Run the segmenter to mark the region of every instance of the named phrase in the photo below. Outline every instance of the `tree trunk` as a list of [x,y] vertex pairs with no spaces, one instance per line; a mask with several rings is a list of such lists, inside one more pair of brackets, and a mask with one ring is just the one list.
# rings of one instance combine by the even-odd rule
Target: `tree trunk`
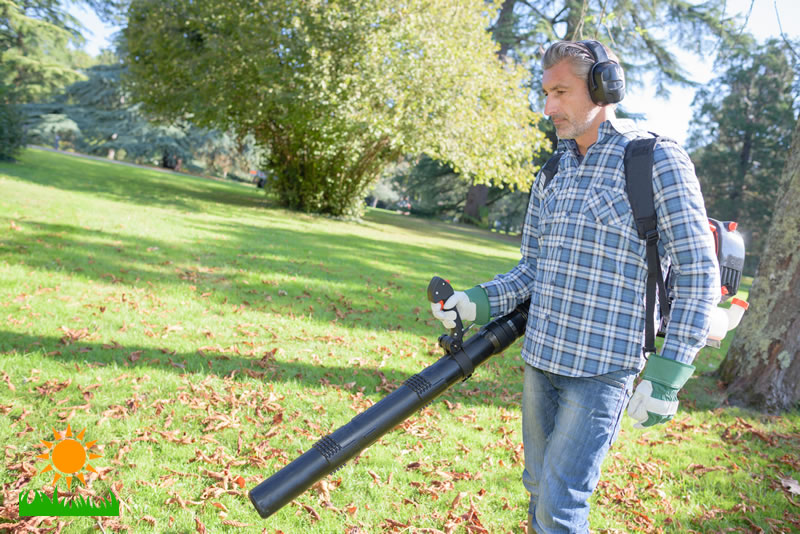
[[473,184],[468,191],[466,202],[464,209],[464,218],[463,222],[471,224],[478,224],[481,220],[480,209],[486,205],[489,191],[489,187],[485,185],[479,185]]
[[757,274],[750,292],[750,309],[745,315],[725,359],[720,366],[720,376],[727,384],[728,399],[733,403],[746,405],[770,413],[776,413],[790,409],[800,400],[800,302],[800,212],[797,205],[800,198],[800,119],[795,130],[793,142],[783,173],[780,193],[776,204],[772,223]]
[[[517,0],[504,0],[499,13],[497,21],[492,30],[494,40],[500,44],[500,48],[497,53],[498,59],[502,62],[507,61],[510,48],[514,33],[513,27],[514,23],[513,11]],[[469,189],[464,209],[464,222],[471,223],[475,223],[481,221],[480,212],[481,208],[485,206],[488,198],[489,187],[485,185],[473,185]]]

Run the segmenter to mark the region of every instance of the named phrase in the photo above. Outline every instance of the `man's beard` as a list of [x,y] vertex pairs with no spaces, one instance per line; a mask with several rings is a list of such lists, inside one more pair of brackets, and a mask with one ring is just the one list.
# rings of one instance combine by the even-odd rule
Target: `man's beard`
[[580,122],[561,116],[554,117],[565,121],[558,125],[553,124],[556,128],[556,134],[561,139],[574,139],[586,133],[592,126],[593,117],[587,116],[584,121]]
[[561,139],[576,139],[591,129],[599,109],[588,108],[582,113],[577,114],[578,117],[582,117],[583,121],[576,118],[571,119],[563,115],[552,115],[550,120],[559,119],[563,121],[559,126],[554,125],[556,128],[556,134]]

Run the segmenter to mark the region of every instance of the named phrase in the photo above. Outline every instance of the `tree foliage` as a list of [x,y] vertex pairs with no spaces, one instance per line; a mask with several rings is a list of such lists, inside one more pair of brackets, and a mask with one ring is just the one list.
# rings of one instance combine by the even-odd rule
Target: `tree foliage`
[[504,4],[514,4],[507,9],[513,14],[503,20],[498,19],[494,32],[495,39],[508,49],[508,54],[529,67],[534,74],[533,79],[538,81],[540,70],[537,61],[550,43],[559,40],[597,39],[605,43],[619,55],[629,81],[641,83],[646,72],[652,75],[658,93],[668,95],[668,84],[694,85],[673,51],[674,47],[704,56],[722,46],[730,46],[740,39],[736,19],[725,15],[726,2],[722,0],[709,0],[701,2],[686,0],[506,0]]
[[82,44],[83,40],[79,33],[77,20],[60,10],[57,2],[45,1],[22,1],[0,0],[0,82],[11,88],[15,98],[22,103],[46,97],[82,77],[74,65],[80,59],[78,54],[67,45],[71,42]]
[[126,68],[118,62],[111,65],[98,65],[86,70],[87,79],[73,83],[60,95],[48,102],[24,105],[29,138],[34,142],[50,144],[56,136],[81,152],[173,168],[189,167],[195,161],[202,163],[202,167],[225,176],[232,171],[242,174],[257,166],[261,155],[253,146],[253,139],[239,141],[232,135],[196,127],[186,120],[169,123],[153,123],[141,110],[141,104],[133,102],[122,85],[121,77]]
[[0,83],[0,161],[6,161],[13,160],[15,155],[17,154],[24,144],[23,118],[11,94],[10,88]]
[[[29,102],[44,100],[54,95],[70,84],[83,78],[79,69],[91,65],[91,58],[78,48],[85,42],[80,32],[84,29],[79,21],[66,11],[64,3],[57,0],[0,0],[0,158],[10,158],[24,143],[22,128],[22,113],[16,106]],[[84,0],[85,4],[109,14],[115,11],[116,0]]]
[[791,56],[783,43],[773,40],[761,46],[738,46],[719,60],[726,68],[724,73],[698,92],[695,99],[696,112],[689,141],[697,173],[702,185],[708,212],[716,218],[738,221],[750,237],[747,266],[749,272],[753,272],[761,252],[771,220],[796,118],[796,96],[793,89],[796,65],[791,64]]
[[285,205],[298,209],[342,215],[358,211],[365,191],[386,165],[403,154],[425,153],[454,167],[460,175],[479,182],[527,187],[532,178],[529,161],[542,138],[534,128],[537,118],[529,108],[522,82],[526,72],[496,60],[497,46],[486,31],[489,17],[481,3],[414,0],[407,2],[341,0],[289,3],[277,0],[247,1],[133,0],[126,30],[133,93],[152,111],[167,117],[190,117],[198,124],[251,133],[270,153],[267,165],[276,178],[271,182]]

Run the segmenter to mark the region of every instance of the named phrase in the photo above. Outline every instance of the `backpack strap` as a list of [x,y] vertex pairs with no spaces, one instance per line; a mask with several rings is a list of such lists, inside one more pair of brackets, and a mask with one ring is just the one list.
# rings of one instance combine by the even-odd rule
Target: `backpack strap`
[[626,180],[626,190],[632,209],[639,237],[646,241],[646,256],[648,271],[646,282],[646,298],[645,341],[643,349],[645,354],[656,352],[655,343],[654,320],[656,293],[657,287],[661,317],[669,317],[670,307],[667,295],[659,257],[657,244],[659,238],[652,180],[655,144],[660,137],[634,139],[626,146],[624,161]]
[[542,168],[542,172],[545,178],[543,189],[547,187],[554,177],[558,170],[559,162],[563,152],[555,152],[548,160]]

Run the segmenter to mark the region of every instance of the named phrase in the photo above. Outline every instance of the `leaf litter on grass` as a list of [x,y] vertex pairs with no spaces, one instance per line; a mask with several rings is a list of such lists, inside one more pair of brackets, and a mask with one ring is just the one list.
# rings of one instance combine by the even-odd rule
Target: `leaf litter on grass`
[[[0,415],[7,426],[0,529],[16,523],[13,497],[36,478],[32,452],[26,448],[43,424],[81,420],[108,432],[104,453],[108,460],[93,483],[117,489],[123,507],[119,522],[102,522],[104,530],[261,530],[266,526],[250,508],[245,492],[302,453],[315,441],[396,388],[405,377],[439,358],[437,323],[424,314],[424,280],[444,266],[417,260],[432,243],[415,243],[402,225],[416,222],[384,219],[379,211],[367,215],[391,242],[383,251],[369,229],[308,216],[298,228],[291,214],[268,210],[244,212],[206,205],[213,216],[200,218],[162,205],[147,216],[171,221],[166,235],[121,202],[94,204],[85,196],[68,199],[81,213],[79,226],[54,214],[46,221],[20,203],[0,252],[0,268],[7,284],[0,287],[3,357],[18,364],[0,369]],[[519,362],[512,353],[489,361],[470,382],[460,385],[398,427],[332,477],[326,477],[273,519],[286,534],[302,529],[330,532],[514,532],[523,525],[527,504],[519,479],[523,455],[519,430]],[[725,408],[713,413],[698,410],[691,399],[682,399],[683,416],[656,431],[638,432],[625,426],[608,459],[593,502],[592,523],[599,532],[799,531],[797,481],[800,476],[797,418],[767,419]],[[501,272],[504,262],[485,256],[488,244],[462,258],[478,271]],[[352,250],[376,250],[374,265],[356,255],[328,256],[344,238]],[[72,531],[74,524],[46,519],[23,528]],[[38,189],[38,202],[49,202],[50,190]],[[131,219],[111,230],[118,213]],[[155,230],[151,236],[136,232],[136,226]],[[13,198],[16,181],[4,181]],[[190,226],[202,224],[204,233],[191,233]],[[391,264],[393,272],[372,267]],[[198,253],[209,242],[214,250]],[[237,233],[252,224],[252,233]]]

